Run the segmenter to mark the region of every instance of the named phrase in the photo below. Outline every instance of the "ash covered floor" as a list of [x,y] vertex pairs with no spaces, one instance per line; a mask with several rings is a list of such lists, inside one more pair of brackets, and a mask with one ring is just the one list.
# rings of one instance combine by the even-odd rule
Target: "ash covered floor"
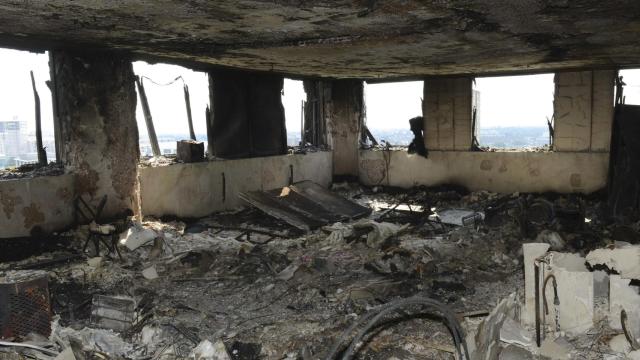
[[[38,269],[47,271],[54,319],[50,339],[30,338],[59,352],[67,346],[73,350],[72,356],[147,359],[198,358],[225,359],[323,359],[345,329],[370,311],[402,298],[424,296],[445,304],[462,326],[472,350],[489,344],[474,344],[474,334],[487,315],[505,298],[524,298],[523,244],[536,241],[550,244],[551,250],[585,254],[618,240],[637,241],[637,224],[626,228],[606,226],[599,220],[602,204],[597,197],[513,194],[503,195],[452,188],[415,188],[408,191],[382,187],[366,188],[351,184],[338,184],[333,190],[349,199],[374,210],[368,218],[333,224],[305,233],[251,208],[188,220],[147,218],[125,230],[119,248],[122,258],[102,247],[99,257],[89,241],[88,258],[80,253],[90,228],[86,225],[60,235],[60,242],[70,243],[69,250],[59,250],[1,264],[1,270]],[[450,332],[436,313],[410,306],[379,322],[357,347],[357,359],[456,359],[456,349]],[[600,323],[591,332],[571,337],[560,333],[572,358],[601,359],[606,354],[616,354],[607,342],[619,333]],[[97,310],[96,294],[132,300],[136,307],[129,318],[124,309],[111,309],[112,313]],[[31,356],[48,357],[40,351],[4,346],[0,351],[7,355],[19,352]],[[502,342],[501,349],[514,343]]]

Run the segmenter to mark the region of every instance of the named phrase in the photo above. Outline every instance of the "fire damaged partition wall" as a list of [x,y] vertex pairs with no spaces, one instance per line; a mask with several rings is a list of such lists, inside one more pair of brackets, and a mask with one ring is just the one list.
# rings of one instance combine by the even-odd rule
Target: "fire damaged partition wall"
[[613,218],[624,223],[628,217],[632,219],[634,214],[640,209],[640,156],[640,106],[633,105],[617,104],[615,114],[611,146],[609,172],[609,182],[608,186],[609,198],[608,202],[610,214]]
[[209,73],[211,102],[212,106],[209,131],[211,141],[210,150],[215,157],[230,159],[287,154],[287,144],[284,108],[281,101],[281,94],[284,78],[276,75],[227,70]]

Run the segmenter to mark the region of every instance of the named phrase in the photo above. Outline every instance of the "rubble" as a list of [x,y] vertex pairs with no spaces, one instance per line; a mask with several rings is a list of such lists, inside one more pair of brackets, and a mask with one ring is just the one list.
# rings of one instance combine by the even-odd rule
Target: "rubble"
[[[524,233],[521,207],[531,195],[513,194],[503,197],[484,192],[462,194],[450,189],[417,189],[401,191],[343,186],[339,191],[345,198],[373,211],[362,220],[345,219],[305,232],[250,208],[186,221],[148,218],[130,225],[121,237],[122,259],[109,257],[75,257],[55,252],[1,265],[13,268],[41,267],[49,273],[53,313],[57,315],[47,347],[63,358],[98,355],[136,359],[151,358],[251,359],[256,358],[322,358],[347,328],[357,322],[364,326],[369,312],[419,295],[438,301],[447,311],[455,314],[472,359],[582,358],[595,359],[612,350],[608,340],[621,333],[620,312],[625,308],[630,332],[638,335],[638,295],[634,280],[614,273],[621,267],[589,264],[594,257],[610,265],[609,228],[595,217],[580,230],[568,230],[553,221],[527,220]],[[358,357],[452,359],[457,348],[445,323],[432,320],[417,306],[384,315],[385,326],[365,336],[365,341],[353,348]],[[432,215],[451,209],[465,209],[465,215],[488,214],[484,220],[465,227],[463,223],[449,224]],[[535,263],[540,268],[539,297],[541,347],[536,345]],[[81,249],[88,228],[79,227],[66,233],[72,248]],[[570,252],[577,240],[590,236],[590,251]],[[126,299],[127,306],[103,306],[111,304],[97,299]],[[623,253],[633,253],[634,246],[617,244]],[[519,206],[497,206],[501,200]],[[630,263],[625,274],[635,271]],[[338,345],[343,351],[350,345]]]
[[43,176],[57,176],[65,174],[63,163],[52,162],[45,166],[40,166],[37,164],[26,164],[19,167],[0,170],[0,180],[7,180],[18,179],[33,178]]

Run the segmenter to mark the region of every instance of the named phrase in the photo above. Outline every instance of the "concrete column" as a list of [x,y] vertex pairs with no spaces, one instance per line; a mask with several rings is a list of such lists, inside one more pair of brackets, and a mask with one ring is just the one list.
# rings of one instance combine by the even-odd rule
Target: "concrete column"
[[358,80],[337,80],[331,82],[330,92],[325,91],[325,113],[327,117],[328,142],[333,150],[333,176],[339,176],[358,177],[358,157],[360,133],[363,121],[363,82]]
[[613,113],[615,70],[598,70],[596,71],[560,72],[555,74],[554,117],[555,124],[554,151],[609,151]]
[[91,200],[92,204],[96,205],[105,194],[108,198],[103,214],[105,218],[120,214],[129,209],[135,209],[137,170],[139,155],[138,130],[136,120],[136,97],[133,68],[130,60],[113,53],[87,53],[56,50],[51,52],[52,78],[56,93],[56,107],[61,127],[61,134],[64,145],[63,160],[67,169],[75,175],[75,188],[77,194]]
[[429,78],[424,81],[423,115],[425,123],[425,144],[428,150],[453,150],[466,151],[471,148],[473,131],[472,126],[472,78]]

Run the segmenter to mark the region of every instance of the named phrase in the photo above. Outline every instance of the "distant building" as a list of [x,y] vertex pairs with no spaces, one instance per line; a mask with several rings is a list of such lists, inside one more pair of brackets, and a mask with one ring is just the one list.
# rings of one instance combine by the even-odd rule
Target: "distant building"
[[19,121],[15,115],[12,121],[4,121],[0,120],[0,154],[6,157],[18,157],[25,152],[26,142],[26,136],[27,124],[23,121]]
[[480,91],[474,89],[472,93],[472,111],[476,110],[475,111],[476,116],[475,121],[475,127],[473,130],[476,137],[476,139],[479,135],[479,130],[481,127],[480,111],[481,99],[481,95]]

